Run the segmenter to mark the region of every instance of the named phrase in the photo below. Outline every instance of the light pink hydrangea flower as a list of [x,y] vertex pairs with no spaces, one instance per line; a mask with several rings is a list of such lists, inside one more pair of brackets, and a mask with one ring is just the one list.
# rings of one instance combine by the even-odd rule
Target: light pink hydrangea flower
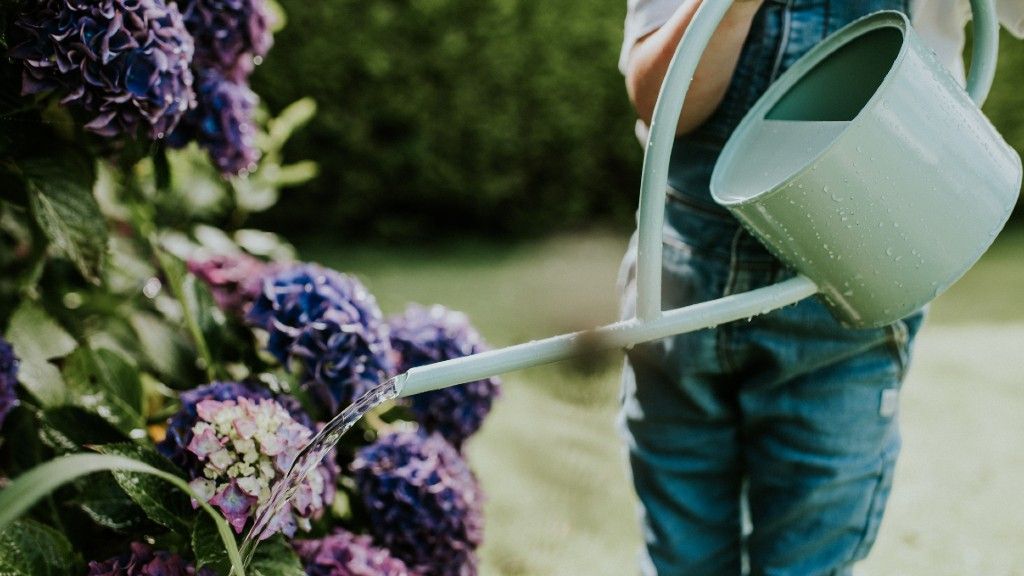
[[[202,475],[191,481],[190,485],[198,497],[221,510],[236,532],[240,534],[257,507],[269,499],[271,487],[285,473],[299,451],[311,438],[312,432],[308,427],[294,420],[287,410],[274,400],[239,397],[235,400],[202,400],[196,405],[197,421],[192,427],[193,437],[186,448],[203,464]],[[310,519],[319,515],[329,503],[328,475],[324,470],[307,476],[289,506],[283,509],[271,523],[269,533],[281,531],[291,538],[297,529],[310,530]]]

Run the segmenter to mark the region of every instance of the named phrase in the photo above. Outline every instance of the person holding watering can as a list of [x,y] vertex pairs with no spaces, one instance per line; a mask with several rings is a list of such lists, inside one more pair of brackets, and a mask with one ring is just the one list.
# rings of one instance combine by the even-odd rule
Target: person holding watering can
[[[880,329],[844,329],[819,300],[810,299],[763,316],[635,346],[628,354],[623,376],[622,428],[629,447],[633,478],[640,500],[646,547],[644,573],[667,575],[847,575],[872,546],[884,511],[899,450],[898,399],[922,311]],[[710,197],[709,178],[722,147],[743,116],[778,76],[826,36],[860,17],[882,9],[910,13],[951,73],[962,79],[963,20],[956,0],[739,0],[731,7],[701,58],[680,117],[669,170],[663,250],[663,309],[671,309],[765,286],[793,276]],[[671,57],[702,0],[630,0],[621,64],[630,97],[639,117],[638,132],[642,140]],[[635,290],[635,239],[622,265],[623,318],[634,316]],[[1002,22],[1020,35],[1024,22],[1023,0],[1001,0],[997,5]]]

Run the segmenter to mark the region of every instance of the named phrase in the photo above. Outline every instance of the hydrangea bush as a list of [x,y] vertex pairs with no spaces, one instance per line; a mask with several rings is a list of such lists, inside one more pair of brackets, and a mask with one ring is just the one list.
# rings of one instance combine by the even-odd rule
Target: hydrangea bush
[[154,551],[151,545],[141,542],[131,542],[128,551],[105,561],[89,561],[87,576],[216,576],[212,569],[204,567],[197,572],[192,563],[186,560],[176,553],[158,550]]
[[356,278],[314,265],[299,265],[264,278],[261,292],[246,316],[250,324],[264,329],[269,335],[267,349],[283,364],[288,366],[293,360],[304,368],[304,384],[333,414],[393,374],[387,328],[375,299]]
[[[248,86],[250,73],[268,54],[280,10],[271,0],[0,0],[0,281],[0,503],[27,508],[0,512],[0,574],[226,576],[232,571],[232,551],[299,452],[333,414],[387,379],[416,366],[480,352],[486,345],[464,315],[439,307],[412,307],[388,320],[365,284],[352,275],[299,260],[286,240],[245,226],[248,215],[272,207],[282,189],[315,176],[316,166],[306,162],[282,165],[281,151],[290,134],[312,118],[316,107],[303,100],[271,117]],[[482,491],[461,449],[480,427],[500,387],[491,378],[385,407],[363,422],[303,480],[285,506],[273,516],[247,574],[443,576],[476,574],[483,533]],[[40,466],[60,477],[59,491],[39,480]]]
[[476,479],[457,450],[436,433],[428,435],[425,431],[389,432],[375,443],[360,450],[351,467],[364,504],[370,517],[370,531],[397,556],[425,576],[458,576],[476,573],[475,550],[482,540],[482,495]]
[[[185,470],[191,487],[198,498],[215,506],[222,512],[236,532],[241,533],[259,505],[267,501],[272,485],[284,475],[297,453],[315,433],[315,426],[296,400],[285,395],[273,396],[268,389],[234,382],[218,382],[182,393],[180,397],[181,409],[169,419],[167,435],[157,447],[160,452]],[[271,522],[269,533],[283,532],[289,537],[295,535],[296,525],[309,532],[311,518],[320,517],[333,498],[336,467],[330,460],[305,479],[288,508],[281,510]]]
[[[413,304],[402,314],[389,319],[392,343],[400,373],[419,366],[461,357],[485,351],[488,347],[478,332],[473,328],[465,314],[447,309],[439,305],[428,307]],[[417,420],[429,431],[437,431],[459,449],[465,440],[479,429],[492,406],[493,400],[500,394],[500,379],[495,377],[413,396],[407,401]]]
[[320,539],[306,540],[297,540],[293,543],[309,576],[416,576],[404,563],[390,554],[389,550],[375,546],[371,537],[356,535],[344,529],[338,529]]
[[18,403],[16,390],[18,371],[18,360],[14,353],[12,346],[0,336],[0,428],[2,428],[5,417]]
[[195,48],[192,36],[188,34],[176,5],[160,0],[100,0],[89,2],[73,0],[47,0],[26,4],[28,8],[15,22],[14,35],[25,39],[10,51],[11,57],[22,62],[22,94],[35,94],[52,91],[58,92],[62,102],[85,114],[88,119],[83,128],[105,137],[134,136],[139,132],[151,139],[165,138],[195,101],[191,65]]

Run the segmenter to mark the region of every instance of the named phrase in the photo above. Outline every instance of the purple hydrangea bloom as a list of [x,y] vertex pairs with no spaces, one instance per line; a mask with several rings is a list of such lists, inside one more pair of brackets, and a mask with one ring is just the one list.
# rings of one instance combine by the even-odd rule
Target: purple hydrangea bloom
[[222,175],[244,175],[255,169],[261,154],[255,143],[256,127],[253,121],[253,114],[259,99],[246,84],[228,79],[217,70],[202,70],[198,79],[196,94],[197,105],[188,111],[167,142],[173,147],[182,147],[194,139],[208,154]]
[[[429,308],[413,304],[409,306],[404,314],[389,319],[391,344],[397,355],[398,372],[404,372],[412,368],[486,351],[488,347],[463,313],[449,310],[438,304]],[[412,396],[407,401],[416,418],[428,431],[437,431],[460,450],[465,440],[479,429],[490,410],[494,399],[500,395],[500,379],[495,377]]]
[[425,576],[465,576],[475,574],[477,565],[475,550],[482,541],[483,524],[482,513],[483,496],[475,477],[457,450],[436,433],[428,435],[419,430],[387,433],[376,442],[359,450],[351,466],[353,476],[368,514],[370,528],[375,538],[416,572]]
[[[237,532],[241,532],[258,507],[268,499],[271,486],[283,476],[298,452],[311,439],[316,427],[294,399],[285,395],[274,396],[267,390],[240,383],[220,382],[198,388],[181,394],[182,407],[169,421],[167,436],[156,446],[160,452],[184,469],[191,480],[190,485],[198,497],[219,508]],[[335,491],[334,480],[338,472],[332,456],[326,458],[316,474],[310,474],[299,488],[289,507],[284,508],[272,521],[265,537],[281,531],[290,537],[298,527],[308,531],[310,518],[318,517],[333,498]]]
[[15,355],[13,348],[7,341],[0,337],[0,429],[7,415],[18,403],[16,392],[17,378],[19,361]]
[[88,566],[88,576],[197,576],[215,576],[215,572],[206,566],[197,572],[192,564],[175,553],[164,551],[154,551],[150,545],[140,542],[130,543],[130,552],[121,555],[107,560],[103,562],[91,561]]
[[307,372],[307,386],[332,414],[378,384],[393,372],[386,325],[375,299],[357,279],[314,265],[301,265],[264,279],[262,293],[250,309],[247,317],[250,323],[269,331],[268,351],[286,365],[292,359],[298,360]]
[[197,69],[216,69],[235,81],[243,81],[251,72],[254,66],[269,50],[273,41],[271,30],[272,16],[263,0],[177,0],[182,12],[186,27],[195,39],[196,48],[194,61]]
[[385,549],[374,546],[371,537],[356,535],[342,529],[337,529],[334,533],[317,540],[297,540],[292,543],[303,563],[307,575],[312,576],[416,576],[402,561],[394,557]]
[[190,68],[194,50],[193,39],[186,29],[176,6],[161,0],[43,0],[24,4],[32,7],[15,24],[28,37],[9,54],[23,63],[22,93],[33,94],[56,90],[63,94],[62,103],[74,105],[92,118],[84,128],[105,137],[134,136],[140,132],[150,139],[159,139],[170,133],[183,115],[194,104],[193,77]]
[[223,254],[204,259],[188,260],[188,270],[208,286],[219,308],[238,317],[244,317],[245,312],[260,294],[263,277],[273,274],[281,269],[281,265],[273,262],[268,263],[244,254]]

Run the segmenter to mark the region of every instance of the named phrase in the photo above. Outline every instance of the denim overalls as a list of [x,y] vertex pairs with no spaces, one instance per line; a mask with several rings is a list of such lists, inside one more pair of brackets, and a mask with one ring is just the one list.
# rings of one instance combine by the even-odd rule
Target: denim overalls
[[[922,321],[921,312],[883,329],[853,330],[842,328],[816,298],[772,313],[635,347],[629,352],[623,375],[621,429],[629,447],[632,476],[640,500],[645,543],[644,573],[672,576],[762,575],[783,576],[847,575],[873,544],[890,490],[900,439],[897,422],[898,392],[907,368],[911,343]],[[764,286],[793,276],[711,198],[708,185],[714,163],[726,139],[752,104],[781,73],[828,34],[863,15],[882,9],[908,10],[904,0],[767,0],[756,16],[733,79],[721,107],[699,130],[675,141],[670,172],[663,254],[663,307],[671,309]],[[635,237],[622,270],[623,317],[632,317],[635,300]]]

